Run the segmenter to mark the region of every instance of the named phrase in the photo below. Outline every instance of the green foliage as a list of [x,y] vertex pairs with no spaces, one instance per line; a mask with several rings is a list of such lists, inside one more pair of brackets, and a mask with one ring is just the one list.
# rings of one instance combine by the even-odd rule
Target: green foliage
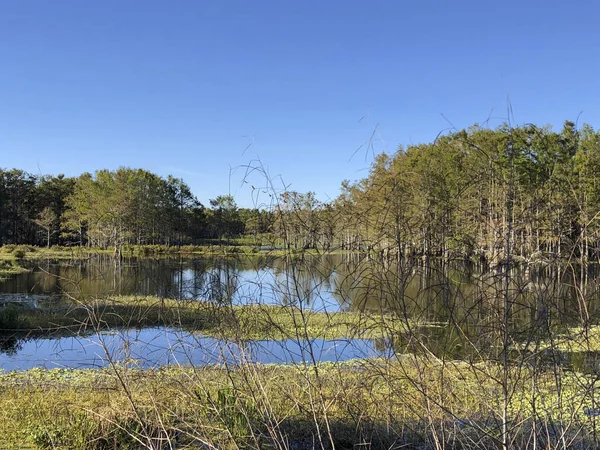
[[402,147],[393,155],[382,154],[376,157],[367,177],[354,183],[343,182],[341,195],[331,203],[321,203],[312,192],[302,193],[291,191],[273,195],[275,202],[270,210],[239,208],[230,194],[210,200],[210,208],[203,208],[182,179],[170,176],[165,179],[142,169],[121,168],[115,171],[102,170],[73,179],[63,177],[37,177],[18,170],[0,171],[0,244],[73,244],[104,248],[114,247],[114,254],[121,254],[124,246],[161,245],[136,250],[140,256],[174,253],[170,247],[201,243],[251,246],[268,245],[293,250],[329,251],[333,249],[415,255],[483,257],[492,261],[502,259],[502,241],[510,227],[513,240],[513,253],[526,259],[533,254],[543,254],[548,257],[574,255],[587,259],[600,257],[600,221],[595,219],[600,209],[600,140],[599,135],[589,124],[577,129],[574,123],[567,121],[559,132],[529,124],[518,127],[501,126],[494,130],[477,126],[439,137],[432,143]]
[[138,419],[124,412],[110,412],[111,416],[94,416],[84,412],[62,414],[50,423],[32,423],[24,432],[26,440],[41,449],[98,450],[109,450],[113,449],[136,450],[140,448],[141,443],[152,442],[152,448],[163,448],[165,433],[160,426],[154,425],[142,419]]
[[353,184],[343,183],[343,192],[333,205],[346,219],[339,222],[335,234],[342,239],[341,246],[351,249],[376,249],[411,255],[484,257],[492,261],[502,259],[503,240],[511,229],[512,253],[525,259],[534,254],[543,254],[549,257],[576,255],[584,259],[600,257],[600,227],[595,219],[600,210],[600,186],[597,175],[600,168],[600,135],[587,125],[578,131],[573,122],[566,122],[560,133],[530,125],[512,128],[504,125],[495,130],[474,127],[438,138],[434,143],[402,147],[395,155],[380,155],[374,161],[368,177]]
[[99,170],[93,174],[85,173],[76,178],[37,176],[18,170],[0,170],[0,244],[34,244],[49,247],[54,244],[85,245],[106,248],[112,246],[158,244],[168,246],[188,244],[210,238],[233,238],[243,234],[246,221],[254,234],[267,231],[269,213],[239,209],[231,196],[220,196],[212,202],[214,209],[209,211],[199,202],[183,180],[170,176],[165,178],[141,169],[121,168],[115,171]]
[[58,310],[31,309],[12,304],[0,309],[0,328],[7,330],[19,330],[12,333],[19,336],[58,336],[61,332],[70,337],[75,331],[81,334],[95,331],[95,322],[90,320],[90,315],[101,321],[103,327],[115,327],[173,326],[220,338],[227,337],[241,339],[288,339],[298,337],[298,322],[303,324],[302,337],[332,339],[359,335],[363,338],[379,338],[390,334],[399,335],[406,331],[408,322],[395,320],[393,316],[388,314],[349,312],[326,313],[305,311],[293,306],[283,307],[263,305],[235,306],[223,306],[208,302],[179,300],[151,297],[122,296],[99,301],[91,300],[81,308],[73,308],[68,311]]
[[[21,245],[7,244],[0,248],[3,253],[12,254],[16,258],[23,258],[26,253],[32,253],[36,252],[36,248],[30,245]],[[15,256],[19,254],[21,256]]]
[[12,256],[12,259],[8,260],[4,259],[0,259],[0,280],[4,279],[17,274],[24,273],[29,271],[29,269],[25,268],[20,265],[20,259],[16,256]]
[[[282,443],[300,443],[308,437],[308,443],[297,448],[311,448],[326,418],[336,444],[370,442],[370,448],[391,448],[400,441],[404,447],[433,447],[423,444],[422,436],[431,434],[430,421],[450,435],[447,442],[450,447],[454,438],[480,443],[474,448],[495,448],[497,443],[488,440],[491,433],[497,437],[498,404],[501,393],[496,380],[503,368],[491,362],[472,365],[454,361],[439,361],[424,356],[399,361],[381,360],[322,363],[313,366],[253,365],[230,370],[218,367],[194,368],[173,367],[156,370],[131,370],[127,375],[128,391],[136,403],[136,415],[113,370],[82,370],[34,371],[0,375],[0,432],[3,448],[22,448],[28,443],[44,448],[107,450],[111,449],[167,448],[166,437],[175,448],[203,448],[199,442],[208,442],[219,448],[270,448],[276,438]],[[561,392],[557,391],[553,372],[535,373],[526,366],[508,371],[515,390],[508,409],[511,418],[517,421],[514,447],[530,438],[535,426],[541,426],[551,449],[560,442],[560,437],[545,434],[546,424],[574,430],[569,436],[580,436],[574,441],[569,440],[569,448],[592,448],[591,420],[583,410],[597,394],[587,389],[593,377],[566,373],[561,379]],[[534,401],[540,423],[530,420]],[[536,382],[535,397],[528,389],[534,374]],[[458,419],[466,434],[455,434]],[[326,411],[318,405],[325,401]]]

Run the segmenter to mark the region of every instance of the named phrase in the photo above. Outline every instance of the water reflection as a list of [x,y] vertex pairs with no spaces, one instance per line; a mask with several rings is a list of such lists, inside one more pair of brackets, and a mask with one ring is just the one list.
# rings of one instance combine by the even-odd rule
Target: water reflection
[[[368,343],[377,353],[391,347],[398,354],[428,353],[451,359],[502,360],[502,337],[508,332],[514,347],[526,348],[522,356],[543,347],[552,333],[563,333],[570,328],[599,322],[599,268],[596,264],[585,267],[555,265],[488,268],[469,263],[413,260],[392,261],[361,258],[354,255],[329,255],[324,257],[282,258],[199,259],[195,260],[131,259],[116,263],[112,258],[98,258],[85,261],[59,262],[48,261],[34,266],[35,271],[16,276],[0,284],[0,309],[11,303],[19,303],[18,308],[56,308],[56,300],[46,300],[40,296],[46,294],[65,294],[77,298],[113,295],[149,295],[199,300],[229,305],[267,304],[300,306],[319,311],[364,311],[382,326],[384,339]],[[0,342],[4,357],[38,354],[31,348],[48,341],[23,341],[5,336]],[[384,322],[381,312],[410,327],[408,332],[399,333],[397,329]],[[589,367],[591,355],[571,356],[573,366],[580,364],[576,359],[580,358]],[[156,351],[142,355],[150,360],[165,361]],[[164,347],[167,351],[172,343],[156,336]],[[61,341],[61,348],[71,348],[70,341]],[[363,329],[352,331],[359,338]],[[205,348],[211,341],[201,341]]]
[[84,261],[62,262],[47,261],[34,266],[35,271],[16,276],[0,284],[0,293],[45,294],[68,294],[77,298],[113,295],[150,295],[183,299],[198,299],[226,304],[243,305],[255,303],[285,305],[294,304],[318,311],[363,310],[392,312],[403,318],[421,322],[440,322],[460,325],[463,332],[473,328],[477,333],[486,327],[497,327],[501,317],[506,296],[510,298],[510,325],[523,331],[548,328],[559,325],[577,325],[598,316],[598,266],[590,266],[584,269],[558,266],[501,268],[493,270],[464,262],[446,263],[438,261],[405,260],[401,261],[375,260],[349,255],[329,255],[324,257],[284,258],[263,257],[230,259],[167,260],[127,259],[118,264],[112,258],[96,258]]
[[78,298],[113,295],[150,295],[183,299],[197,299],[237,305],[256,303],[279,304],[297,304],[317,310],[332,311],[349,309],[349,304],[337,294],[331,280],[334,264],[315,261],[298,264],[278,258],[259,258],[239,260],[205,259],[177,261],[132,259],[117,263],[112,258],[96,258],[91,260],[70,262],[48,261],[32,266],[35,271],[16,276],[0,284],[0,292],[11,293],[48,294],[67,294]]

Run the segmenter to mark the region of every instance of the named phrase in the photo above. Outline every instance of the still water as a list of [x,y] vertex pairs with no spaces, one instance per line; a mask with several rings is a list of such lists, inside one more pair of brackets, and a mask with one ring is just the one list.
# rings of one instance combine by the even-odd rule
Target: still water
[[275,258],[256,258],[232,260],[214,259],[180,260],[158,259],[127,259],[119,263],[111,258],[95,258],[87,261],[47,261],[31,264],[32,272],[19,275],[0,283],[0,293],[45,294],[78,298],[101,297],[113,295],[128,295],[153,296],[182,299],[195,299],[239,305],[256,303],[271,304],[299,304],[320,311],[348,310],[350,306],[350,298],[345,297],[336,287],[336,262],[314,260],[310,263],[290,264],[283,259]]
[[[451,264],[416,260],[394,262],[364,259],[353,255],[329,255],[322,257],[289,258],[255,257],[232,259],[126,259],[120,262],[102,256],[83,261],[47,261],[31,263],[32,272],[19,275],[0,283],[0,305],[17,302],[28,307],[41,309],[76,299],[122,295],[154,296],[238,305],[256,304],[294,305],[320,312],[354,311],[391,312],[411,321],[437,325],[425,330],[420,339],[437,353],[461,358],[472,356],[473,349],[495,349],[501,329],[506,296],[510,297],[510,328],[517,338],[526,339],[538,333],[581,324],[584,319],[596,324],[600,319],[600,296],[598,266],[592,265],[584,270],[577,267],[522,267],[491,269],[461,262]],[[257,362],[297,362],[303,360],[302,343],[294,341],[269,341],[235,344],[187,334],[170,329],[120,330],[122,331],[89,337],[77,336],[52,339],[16,340],[6,336],[0,350],[0,367],[9,370],[33,367],[93,367],[106,365],[106,360],[98,350],[102,339],[116,355],[123,349],[131,352],[116,356],[117,360],[129,359],[144,367],[183,361],[202,364],[231,361],[245,353]],[[318,360],[340,360],[381,355],[381,345],[362,340],[340,341],[315,340],[312,344],[318,351],[312,354]],[[402,342],[393,345],[402,352]]]
[[434,262],[424,264],[415,259],[393,264],[361,258],[351,254],[301,258],[255,257],[232,259],[205,259],[183,260],[161,259],[126,259],[119,263],[109,257],[99,257],[83,261],[46,261],[31,263],[32,272],[18,275],[0,283],[0,304],[3,294],[21,294],[36,299],[36,295],[67,296],[78,299],[116,295],[137,295],[200,300],[237,305],[254,304],[297,305],[317,311],[335,311],[392,309],[415,320],[435,322],[466,319],[477,322],[489,317],[507,292],[506,283],[508,274],[508,293],[513,301],[512,316],[519,320],[529,321],[545,315],[559,315],[562,321],[577,323],[583,310],[592,317],[600,314],[600,276],[597,265],[592,265],[582,272],[577,267],[555,268],[538,268],[516,267],[508,273],[461,262],[446,264]]
[[231,342],[206,337],[179,330],[167,328],[148,328],[140,330],[135,329],[117,330],[84,336],[16,340],[0,354],[0,368],[7,371],[31,369],[35,367],[48,368],[99,368],[114,364],[126,364],[133,367],[148,368],[166,365],[189,365],[236,364],[247,362],[287,364],[317,361],[342,361],[352,359],[382,356],[386,354],[385,343],[368,340],[328,340],[316,339],[308,341],[296,340]]

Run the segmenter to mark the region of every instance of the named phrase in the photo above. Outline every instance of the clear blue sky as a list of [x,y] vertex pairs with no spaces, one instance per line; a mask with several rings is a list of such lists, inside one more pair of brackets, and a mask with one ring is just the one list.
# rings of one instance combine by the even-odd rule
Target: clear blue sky
[[[357,1],[255,1],[147,0],[141,1],[21,0],[3,2],[0,8],[0,167],[16,167],[35,173],[76,175],[101,168],[140,167],[164,175],[182,176],[203,203],[231,189],[241,206],[251,205],[250,184],[261,185],[257,176],[242,184],[243,166],[259,156],[273,178],[280,174],[293,191],[316,191],[321,200],[337,196],[341,180],[364,177],[373,152],[394,152],[399,144],[429,142],[451,122],[459,130],[492,116],[492,127],[505,119],[509,95],[517,123],[532,122],[560,127],[565,119],[577,119],[600,128],[600,52],[599,3],[594,1]],[[373,136],[373,148],[356,150]]]

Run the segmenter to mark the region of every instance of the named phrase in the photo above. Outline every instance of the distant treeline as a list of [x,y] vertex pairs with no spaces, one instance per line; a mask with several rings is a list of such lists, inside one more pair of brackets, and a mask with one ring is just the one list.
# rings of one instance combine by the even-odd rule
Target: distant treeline
[[269,210],[238,208],[231,196],[219,196],[204,208],[181,179],[169,176],[165,179],[146,171],[123,168],[116,171],[103,170],[74,178],[32,175],[18,170],[0,171],[0,243],[77,244],[103,247],[124,244],[192,244],[208,239],[267,234],[292,248],[303,248],[365,250],[390,255],[423,255],[479,257],[489,259],[503,258],[507,252],[525,258],[577,257],[587,259],[600,257],[600,134],[586,124],[580,128],[568,120],[559,133],[550,128],[527,125],[517,127],[501,126],[495,130],[476,126],[440,137],[432,143],[400,147],[394,155],[381,154],[375,160],[367,177],[354,183],[343,181],[341,196],[329,203],[319,202],[313,193],[284,192],[275,194],[276,201]]
[[238,208],[230,195],[224,195],[210,201],[211,208],[205,208],[192,193],[183,180],[169,176],[165,179],[147,171],[138,169],[121,168],[115,171],[101,170],[92,175],[85,173],[75,178],[60,176],[37,176],[18,170],[0,170],[0,244],[75,245],[85,245],[101,247],[116,246],[127,244],[151,244],[180,245],[200,242],[204,239],[217,239],[233,237],[246,233],[265,233],[270,225],[270,213],[252,209]]

